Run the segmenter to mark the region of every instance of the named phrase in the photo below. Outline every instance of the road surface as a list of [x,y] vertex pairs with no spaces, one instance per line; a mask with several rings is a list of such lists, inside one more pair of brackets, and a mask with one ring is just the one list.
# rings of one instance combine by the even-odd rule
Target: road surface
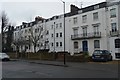
[[28,61],[24,61],[18,60],[20,61],[13,61],[3,62],[2,65],[2,77],[5,78],[118,78],[118,64],[106,64],[90,63],[71,63],[67,64],[70,66],[66,67],[61,66],[45,65],[41,64],[29,63],[29,61],[27,62]]

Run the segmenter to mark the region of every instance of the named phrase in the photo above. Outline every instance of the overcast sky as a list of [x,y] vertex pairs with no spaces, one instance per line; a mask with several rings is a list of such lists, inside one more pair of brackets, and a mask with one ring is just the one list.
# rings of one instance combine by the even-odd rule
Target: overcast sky
[[[9,18],[9,20],[12,24],[16,25],[20,25],[23,21],[28,22],[32,21],[33,20],[35,16],[40,16],[44,18],[49,18],[55,15],[58,15],[63,14],[63,4],[61,0],[2,0],[4,1],[0,0],[0,11],[5,11],[7,14]],[[82,7],[88,6],[94,4],[106,1],[104,0],[62,0],[66,2],[66,12],[69,12],[70,10],[70,4],[74,4],[78,6],[80,9],[81,3],[81,1],[83,5]]]

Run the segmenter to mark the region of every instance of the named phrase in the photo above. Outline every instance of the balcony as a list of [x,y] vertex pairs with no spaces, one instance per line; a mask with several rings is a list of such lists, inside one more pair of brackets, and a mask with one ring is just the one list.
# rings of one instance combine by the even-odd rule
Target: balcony
[[112,31],[110,31],[110,36],[112,37],[119,36],[120,34],[118,30],[114,32]]
[[71,39],[74,40],[87,39],[97,38],[101,38],[101,32],[94,32],[90,33],[85,33],[81,34],[71,35]]

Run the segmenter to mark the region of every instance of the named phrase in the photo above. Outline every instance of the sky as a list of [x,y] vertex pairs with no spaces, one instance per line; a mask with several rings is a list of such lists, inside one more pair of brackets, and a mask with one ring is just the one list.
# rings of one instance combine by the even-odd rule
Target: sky
[[[34,20],[35,16],[40,16],[47,19],[48,18],[52,17],[53,16],[63,14],[63,4],[61,0],[0,0],[0,12],[3,11],[5,11],[9,19],[9,22],[13,24],[14,25],[21,25],[23,21],[24,22],[30,22]],[[106,1],[104,0],[62,0],[65,1],[65,10],[66,14],[68,12],[70,12],[70,4],[73,4],[79,7],[79,8],[81,7],[81,3],[82,3],[82,7],[84,7],[98,3]]]

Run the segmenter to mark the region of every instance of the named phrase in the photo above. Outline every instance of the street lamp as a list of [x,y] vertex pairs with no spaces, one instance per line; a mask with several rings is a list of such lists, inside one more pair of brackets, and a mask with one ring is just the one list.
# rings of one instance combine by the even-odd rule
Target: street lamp
[[54,40],[54,54],[55,52],[55,21],[53,26],[54,28],[54,36],[53,34]]
[[64,6],[63,7],[64,11],[63,9],[64,15],[64,66],[66,64],[66,60],[65,47],[65,1],[60,0],[62,1]]

